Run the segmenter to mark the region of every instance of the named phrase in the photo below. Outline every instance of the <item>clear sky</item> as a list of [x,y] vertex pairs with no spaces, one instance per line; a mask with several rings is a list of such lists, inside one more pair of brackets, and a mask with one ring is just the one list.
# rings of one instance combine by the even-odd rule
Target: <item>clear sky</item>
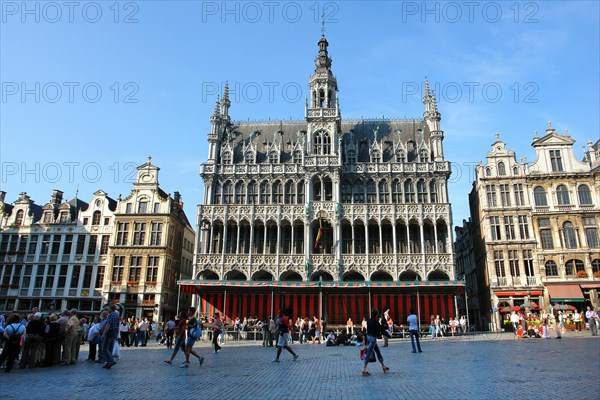
[[61,189],[70,200],[79,186],[79,197],[89,202],[95,190],[102,189],[114,198],[130,193],[134,167],[145,163],[149,154],[160,169],[159,182],[166,193],[181,192],[190,221],[195,221],[195,205],[203,201],[199,165],[207,159],[207,136],[215,101],[225,81],[229,82],[232,103],[230,113],[234,119],[302,119],[309,75],[313,72],[323,12],[333,71],[337,76],[342,118],[423,117],[422,83],[426,75],[438,97],[446,159],[452,162],[453,172],[449,187],[455,225],[469,216],[467,197],[473,181],[473,166],[490,151],[496,132],[519,157],[534,161],[532,142],[535,130],[543,134],[549,120],[560,133],[569,130],[578,159],[583,156],[582,145],[600,139],[599,106],[599,26],[600,14],[598,1],[450,2],[290,2],[113,1],[88,2],[1,1],[0,62],[1,99],[0,108],[0,184],[10,203],[24,190],[40,205],[49,201],[52,189]]

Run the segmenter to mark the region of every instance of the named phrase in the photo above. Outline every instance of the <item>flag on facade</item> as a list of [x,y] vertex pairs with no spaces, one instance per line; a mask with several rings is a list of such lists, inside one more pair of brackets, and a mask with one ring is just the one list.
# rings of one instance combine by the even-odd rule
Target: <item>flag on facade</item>
[[323,230],[322,225],[322,221],[320,217],[319,220],[319,224],[320,224],[319,228],[314,245],[315,250],[316,249],[322,236],[322,232]]

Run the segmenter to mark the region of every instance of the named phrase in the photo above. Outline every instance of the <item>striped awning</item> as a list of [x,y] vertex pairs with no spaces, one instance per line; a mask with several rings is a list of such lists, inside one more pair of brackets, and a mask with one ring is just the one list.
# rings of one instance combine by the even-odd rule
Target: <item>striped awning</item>
[[368,281],[370,282],[362,281],[358,282],[348,281],[260,281],[213,280],[179,280],[177,283],[182,286],[201,286],[224,287],[290,287],[313,288],[323,287],[324,288],[420,288],[433,287],[464,287],[464,281]]

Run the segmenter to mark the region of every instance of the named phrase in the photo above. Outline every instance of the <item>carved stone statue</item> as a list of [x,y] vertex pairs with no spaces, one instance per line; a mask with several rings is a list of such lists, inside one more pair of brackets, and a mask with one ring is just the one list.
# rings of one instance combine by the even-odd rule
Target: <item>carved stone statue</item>
[[376,126],[373,130],[374,138],[375,143],[378,139],[378,136],[379,126]]

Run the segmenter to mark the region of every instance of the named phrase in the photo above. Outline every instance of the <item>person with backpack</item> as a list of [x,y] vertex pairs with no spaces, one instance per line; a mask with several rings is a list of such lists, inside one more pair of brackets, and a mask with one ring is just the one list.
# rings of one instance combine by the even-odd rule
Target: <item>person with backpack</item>
[[279,362],[279,358],[281,353],[284,348],[293,355],[293,361],[297,360],[299,356],[292,349],[289,345],[290,336],[289,331],[291,326],[291,322],[289,318],[289,311],[285,310],[281,310],[278,315],[275,321],[277,332],[277,353],[274,362]]
[[184,368],[188,368],[190,363],[189,361],[190,353],[194,355],[198,360],[201,367],[204,361],[204,357],[202,357],[193,350],[191,350],[196,340],[200,338],[202,333],[202,326],[201,322],[197,320],[195,315],[196,311],[195,307],[190,307],[188,313],[189,318],[187,321],[187,328],[188,332],[186,345],[185,350],[185,360],[180,367]]
[[24,336],[26,328],[24,324],[23,324],[19,315],[15,313],[10,316],[7,321],[7,325],[4,330],[3,334],[6,340],[2,353],[0,355],[0,366],[6,361],[6,365],[5,372],[7,373],[11,371],[15,361],[20,352],[21,342]]

